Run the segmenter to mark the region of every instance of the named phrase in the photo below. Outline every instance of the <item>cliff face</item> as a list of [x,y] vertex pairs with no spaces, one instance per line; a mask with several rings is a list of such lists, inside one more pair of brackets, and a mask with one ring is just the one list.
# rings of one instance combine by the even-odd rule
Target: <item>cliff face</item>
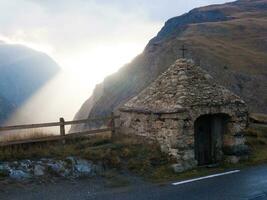
[[20,45],[13,45],[4,43],[0,41],[0,123],[5,121],[8,117],[14,110],[20,106],[29,98],[49,80],[54,77],[60,68],[50,57],[45,54]]
[[186,57],[193,60],[211,74],[219,84],[224,86],[243,98],[248,103],[250,111],[259,112],[267,112],[267,4],[267,0],[240,0],[235,2],[219,5],[214,5],[195,9],[181,16],[173,18],[167,21],[156,37],[151,40],[146,47],[143,53],[135,58],[131,63],[123,67],[116,73],[106,78],[95,90],[93,94],[84,104],[76,116],[76,118],[85,118],[100,115],[107,115],[112,111],[140,92],[154,80],[172,64],[176,59],[181,57],[181,53],[180,49],[183,43],[187,48]]

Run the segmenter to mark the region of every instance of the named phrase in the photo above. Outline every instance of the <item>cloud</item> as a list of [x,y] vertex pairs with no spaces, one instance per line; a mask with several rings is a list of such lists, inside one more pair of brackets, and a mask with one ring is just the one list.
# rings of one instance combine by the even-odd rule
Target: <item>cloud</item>
[[149,20],[144,12],[133,12],[126,14],[119,11],[117,7],[109,4],[102,4],[95,1],[86,1],[82,0],[72,1],[26,1],[20,0],[16,1],[7,1],[1,0],[0,7],[1,16],[0,20],[1,28],[0,34],[15,41],[19,41],[23,40],[27,42],[48,44],[54,47],[55,53],[69,53],[76,50],[85,45],[93,47],[99,43],[124,41],[125,40],[142,41],[155,33],[158,24],[153,23]]
[[214,3],[221,3],[226,0],[196,0],[192,1],[186,0],[171,0],[167,1],[157,0],[131,0],[127,1],[115,0],[45,0],[47,1],[39,0],[0,0],[0,10],[1,16],[0,21],[1,29],[0,34],[15,41],[22,41],[50,46],[54,48],[54,53],[59,54],[71,54],[71,51],[79,50],[81,47],[86,45],[93,48],[100,43],[111,43],[133,41],[145,45],[150,38],[155,35],[166,19],[183,13],[194,7]]
[[[9,0],[0,0],[0,42],[2,40],[13,43],[19,43],[47,53],[58,62],[66,73],[76,77],[70,77],[62,75],[36,94],[18,112],[17,116],[24,116],[25,112],[37,113],[37,108],[42,107],[44,112],[40,118],[36,117],[40,122],[49,119],[58,119],[60,113],[71,118],[78,109],[84,99],[88,97],[96,83],[100,82],[107,75],[114,72],[125,63],[130,61],[134,57],[141,52],[149,40],[156,35],[167,19],[184,13],[195,7],[206,5],[213,3],[222,3],[227,0],[128,0],[126,1],[120,0]],[[71,101],[67,101],[64,105],[60,102],[57,103],[63,107],[56,109],[53,106],[57,100],[66,99],[74,99],[75,95],[75,104]],[[66,91],[60,93],[53,90],[56,84],[65,86]],[[46,108],[43,107],[41,100],[46,98],[47,94],[54,94],[50,101],[45,104]],[[61,84],[67,82],[68,84]]]

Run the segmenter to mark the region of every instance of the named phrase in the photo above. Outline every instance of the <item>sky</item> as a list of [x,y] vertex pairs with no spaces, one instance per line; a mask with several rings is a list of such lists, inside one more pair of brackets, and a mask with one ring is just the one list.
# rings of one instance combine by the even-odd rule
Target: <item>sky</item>
[[[70,119],[74,114],[74,110],[79,108],[84,100],[89,97],[95,85],[103,80],[105,76],[115,72],[126,63],[131,61],[137,54],[141,53],[145,46],[151,38],[155,36],[166,20],[172,17],[180,15],[196,7],[227,2],[230,2],[226,0],[122,0],[0,0],[0,39],[10,43],[18,43],[46,53],[54,59],[60,66],[65,74],[63,79],[68,81],[71,87],[75,86],[73,90],[63,92],[72,97],[77,95],[75,107],[68,116]],[[53,84],[57,84],[57,80],[52,80]],[[42,92],[38,91],[39,97]],[[59,110],[57,115],[62,112]],[[64,108],[69,106],[65,104]]]
[[[78,75],[83,79],[88,80],[89,73],[94,74],[87,83],[90,84],[101,81],[106,75],[115,71],[125,63],[128,62],[135,56],[142,51],[149,39],[156,35],[167,19],[184,13],[195,7],[217,3],[227,2],[224,0],[131,0],[126,1],[122,0],[7,0],[0,0],[0,23],[1,27],[0,34],[0,38],[4,38],[12,42],[24,44],[38,50],[46,52],[59,63],[62,68],[67,69]],[[82,73],[88,71],[88,75]]]

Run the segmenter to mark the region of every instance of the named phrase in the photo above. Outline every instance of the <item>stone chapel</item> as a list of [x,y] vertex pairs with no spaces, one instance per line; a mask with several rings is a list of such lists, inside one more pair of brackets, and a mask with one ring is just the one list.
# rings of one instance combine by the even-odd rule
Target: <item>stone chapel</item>
[[182,59],[178,59],[170,68],[161,75],[151,84],[136,96],[119,108],[120,119],[119,120],[120,131],[126,134],[135,134],[150,139],[158,141],[163,151],[176,158],[177,162],[178,171],[183,171],[198,166],[214,164],[226,159],[231,162],[238,162],[247,151],[243,131],[247,127],[248,112],[246,104],[241,98],[222,86],[218,85],[214,79],[205,71],[190,60]]

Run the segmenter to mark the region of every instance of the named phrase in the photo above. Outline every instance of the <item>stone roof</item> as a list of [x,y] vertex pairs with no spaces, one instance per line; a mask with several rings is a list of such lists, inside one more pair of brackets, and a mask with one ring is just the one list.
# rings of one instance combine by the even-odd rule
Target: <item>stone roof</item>
[[119,109],[125,111],[147,112],[160,113],[172,113],[181,112],[193,106],[220,106],[228,104],[246,104],[240,98],[222,86],[216,84],[214,79],[205,71],[198,66],[195,65],[192,61],[184,59],[178,59],[172,66],[155,80],[155,81],[136,96],[131,99]]

